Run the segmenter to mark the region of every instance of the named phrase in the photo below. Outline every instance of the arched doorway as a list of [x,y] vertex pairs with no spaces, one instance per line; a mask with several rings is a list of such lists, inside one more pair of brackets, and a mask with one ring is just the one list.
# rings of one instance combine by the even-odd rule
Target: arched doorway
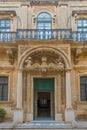
[[[24,91],[22,92],[27,92],[27,97],[28,98],[23,97],[24,110],[25,114],[27,112],[33,113],[33,117],[32,118],[33,120],[40,119],[45,120],[43,119],[55,120],[56,118],[55,113],[59,113],[63,112],[61,110],[60,112],[61,106],[65,106],[65,101],[63,105],[61,105],[61,93],[64,91],[61,92],[61,85],[60,81],[63,79],[61,79],[62,75],[64,79],[65,76],[64,75],[64,69],[66,68],[66,64],[59,51],[58,55],[55,50],[55,52],[46,47],[42,50],[43,47],[40,48],[38,47],[37,51],[33,51],[32,53],[28,54],[26,58],[25,58],[22,66],[24,70],[23,72],[23,76],[25,72],[25,76],[28,75],[26,76],[28,77],[23,77],[23,83]],[[63,94],[63,100],[65,97],[64,92]],[[62,88],[63,89],[64,89],[64,85]],[[26,95],[26,94],[23,93],[23,95]],[[27,108],[27,111],[26,110],[25,108]],[[27,79],[27,81],[26,81],[25,79]],[[57,107],[54,106],[56,105]],[[26,116],[28,115],[27,113]],[[27,82],[27,84],[25,83]],[[60,88],[57,88],[58,87]],[[63,109],[64,111],[64,108]]]
[[[71,90],[70,71],[70,62],[66,53],[65,53],[59,48],[60,49],[56,48],[47,46],[39,46],[32,49],[32,48],[23,53],[19,61],[19,64],[20,70],[18,73],[18,94],[19,92],[21,96],[17,98],[17,107],[19,108],[23,108],[24,115],[26,115],[26,119],[27,121],[31,121],[34,120],[35,113],[34,106],[36,110],[37,108],[34,104],[34,95],[35,93],[33,80],[35,79],[33,78],[55,78],[54,92],[55,98],[54,97],[55,107],[54,111],[55,115],[55,119],[56,121],[62,119],[60,118],[64,116],[64,111],[65,113],[65,119],[66,121],[75,119],[74,118],[74,114],[71,108],[72,108],[71,99]],[[52,103],[52,99],[50,99],[50,93],[44,90],[43,93],[40,90],[37,94],[37,99],[35,103],[38,104],[38,98],[40,99],[43,94],[44,96],[44,92],[47,95],[46,98],[48,97],[48,101],[49,100],[49,98]],[[65,100],[64,105],[63,112],[61,111],[62,109],[61,95],[62,95],[65,94]],[[60,91],[62,90],[61,86],[62,87],[61,83],[62,81],[62,77],[65,77],[64,84],[65,91],[64,92]],[[24,94],[22,93],[24,92],[27,93],[27,97],[25,99],[22,95]],[[27,78],[24,78],[23,75],[25,72]],[[27,84],[25,84],[24,79],[27,79]],[[37,117],[39,116],[40,108]],[[23,71],[21,71],[21,68],[23,68]],[[23,78],[23,85],[21,81],[22,81]],[[69,117],[68,115],[70,114],[71,116]],[[23,100],[26,99],[26,101]],[[49,115],[48,115],[49,117],[51,116]],[[49,105],[48,108],[49,110]],[[23,90],[24,90],[23,92],[22,91]],[[65,70],[67,71],[64,71]],[[23,86],[23,89],[22,88]],[[53,113],[53,110],[52,111]]]

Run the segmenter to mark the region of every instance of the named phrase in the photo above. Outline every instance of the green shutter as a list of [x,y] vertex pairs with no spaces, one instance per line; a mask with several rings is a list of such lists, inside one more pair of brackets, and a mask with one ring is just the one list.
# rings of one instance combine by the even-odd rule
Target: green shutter
[[54,78],[34,78],[34,90],[54,90]]

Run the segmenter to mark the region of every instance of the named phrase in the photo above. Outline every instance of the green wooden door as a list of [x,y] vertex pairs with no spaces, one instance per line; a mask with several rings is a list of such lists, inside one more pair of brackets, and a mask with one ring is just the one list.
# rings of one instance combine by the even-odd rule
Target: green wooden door
[[34,90],[43,90],[46,91],[44,90],[50,91],[48,90],[53,91],[54,89],[54,78],[34,78]]

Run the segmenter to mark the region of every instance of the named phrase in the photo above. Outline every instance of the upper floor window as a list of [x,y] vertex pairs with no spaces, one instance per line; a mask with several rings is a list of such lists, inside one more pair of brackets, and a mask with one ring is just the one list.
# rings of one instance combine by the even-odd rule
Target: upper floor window
[[37,29],[51,29],[52,27],[52,18],[50,14],[45,12],[40,13],[37,17]]
[[37,39],[50,39],[52,36],[51,32],[52,26],[52,18],[50,14],[46,12],[43,12],[38,15],[36,21],[37,19]]
[[8,77],[6,76],[0,76],[0,101],[7,101],[8,99]]
[[87,19],[78,19],[77,21],[77,25],[78,37],[79,41],[87,41]]
[[11,20],[9,19],[0,19],[0,41],[10,41],[11,34],[9,33],[11,29]]
[[87,76],[84,76],[80,77],[80,97],[81,101],[87,101]]
[[10,30],[11,25],[11,21],[8,19],[0,19],[0,32],[9,32]]

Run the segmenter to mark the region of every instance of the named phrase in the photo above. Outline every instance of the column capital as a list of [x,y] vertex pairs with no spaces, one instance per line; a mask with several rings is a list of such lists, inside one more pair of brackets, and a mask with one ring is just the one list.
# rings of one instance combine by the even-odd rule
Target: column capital
[[23,71],[23,68],[17,68],[18,71],[21,72]]
[[66,70],[65,68],[65,72],[71,72],[71,68],[67,68]]

